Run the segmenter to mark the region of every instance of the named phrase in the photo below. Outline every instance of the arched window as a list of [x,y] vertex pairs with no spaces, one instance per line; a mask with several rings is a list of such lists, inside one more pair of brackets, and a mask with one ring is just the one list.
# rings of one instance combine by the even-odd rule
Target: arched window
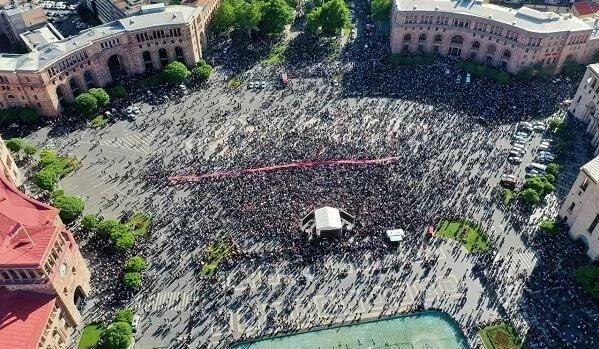
[[148,51],[144,51],[142,55],[143,60],[146,71],[150,71],[154,69],[153,63],[151,55],[152,54]]
[[438,43],[442,42],[442,35],[438,34],[436,36],[435,34],[434,41],[434,42]]
[[451,44],[458,45],[462,45],[463,43],[463,37],[459,35],[454,35],[451,40]]
[[182,63],[185,63],[184,53],[182,48],[178,46],[176,47],[175,48],[175,54],[176,60]]
[[72,92],[74,96],[77,96],[79,93],[79,88],[77,83],[75,80],[75,78],[71,78],[69,81],[69,87],[70,87]]
[[87,89],[89,89],[95,86],[95,81],[91,72],[92,71],[86,70],[83,75]]
[[169,61],[168,59],[168,55],[166,49],[162,48],[159,51],[159,56],[162,67],[163,66],[167,65]]
[[421,41],[426,41],[427,39],[427,34],[425,33],[423,33],[419,35],[418,40]]
[[408,33],[404,35],[403,40],[406,41],[411,41],[411,35],[412,34]]
[[511,57],[511,51],[509,50],[505,50],[503,53],[503,59],[509,60]]
[[478,50],[480,47],[480,42],[478,41],[474,41],[472,44],[472,49],[474,50]]

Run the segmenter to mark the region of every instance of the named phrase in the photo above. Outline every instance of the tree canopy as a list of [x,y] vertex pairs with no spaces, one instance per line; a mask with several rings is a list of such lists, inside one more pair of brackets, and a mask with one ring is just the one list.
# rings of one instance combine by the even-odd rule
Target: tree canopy
[[331,36],[338,35],[341,29],[348,27],[350,24],[350,15],[347,3],[343,0],[329,0],[323,2],[322,6],[317,6],[310,11],[307,16],[306,23],[307,29],[313,32],[317,33],[319,32],[326,36]]
[[84,209],[84,203],[82,199],[76,196],[73,196],[61,194],[54,197],[52,203],[56,208],[60,209],[59,215],[63,221],[68,222],[72,221],[82,213]]
[[170,63],[163,69],[162,73],[162,77],[165,82],[172,84],[178,84],[184,81],[191,73],[188,69],[183,63],[175,61]]
[[197,64],[192,70],[192,74],[195,76],[199,77],[200,79],[204,80],[208,79],[211,74],[214,68],[203,60],[200,60]]
[[133,289],[137,289],[141,287],[142,283],[141,277],[140,273],[136,272],[128,272],[124,274],[123,279],[123,284],[127,287]]
[[74,105],[76,110],[80,113],[85,115],[89,115],[97,111],[98,107],[98,103],[96,99],[92,94],[88,93],[83,93],[76,97]]
[[11,151],[15,153],[20,151],[25,145],[26,144],[24,140],[20,138],[12,138],[4,142],[6,146],[10,151]]
[[583,288],[587,292],[594,298],[599,299],[599,267],[593,266],[581,266],[576,269],[575,274],[575,279]]
[[89,95],[90,94],[95,98],[99,107],[103,107],[109,104],[110,100],[110,97],[108,93],[102,88],[93,88],[88,91]]
[[262,7],[262,13],[261,17],[262,19],[259,26],[260,32],[265,35],[275,35],[283,33],[285,26],[291,23],[293,19],[293,8],[284,0],[269,0]]
[[130,309],[126,308],[120,310],[116,312],[114,318],[114,322],[124,322],[130,324],[132,323],[133,317],[133,311]]
[[93,230],[97,229],[101,221],[100,217],[96,214],[87,214],[82,218],[81,223],[82,227],[87,230]]
[[139,256],[133,256],[128,259],[126,263],[126,271],[129,272],[140,272],[144,270],[146,266],[146,262],[145,259]]
[[125,322],[116,322],[111,325],[104,331],[102,336],[104,340],[105,345],[107,349],[126,349],[130,345],[132,338],[132,329],[130,324]]
[[391,0],[372,0],[371,5],[371,15],[373,20],[381,22],[385,21],[389,21],[392,2]]
[[285,26],[291,23],[293,19],[293,9],[287,1],[283,0],[224,0],[215,13],[211,24],[213,32],[220,33],[228,33],[234,30],[245,33],[250,38],[253,30],[259,29],[261,34],[266,35],[274,35],[281,34],[284,30]]
[[526,188],[528,189],[523,190],[520,195],[521,195],[523,199],[529,203],[534,204],[540,202],[540,197],[538,193],[538,192],[531,188]]

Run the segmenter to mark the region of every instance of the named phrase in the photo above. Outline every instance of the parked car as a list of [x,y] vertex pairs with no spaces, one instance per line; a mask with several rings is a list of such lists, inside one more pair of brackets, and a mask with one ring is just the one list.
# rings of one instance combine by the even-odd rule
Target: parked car
[[131,325],[132,331],[134,333],[136,333],[139,325],[140,320],[140,316],[137,314],[136,313],[133,317]]
[[522,161],[521,157],[517,156],[510,156],[509,158],[508,156],[508,161],[513,164],[518,164],[522,163]]

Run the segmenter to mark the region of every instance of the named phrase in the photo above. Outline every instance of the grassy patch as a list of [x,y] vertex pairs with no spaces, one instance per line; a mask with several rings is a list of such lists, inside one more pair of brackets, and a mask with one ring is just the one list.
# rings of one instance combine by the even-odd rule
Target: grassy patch
[[288,48],[288,44],[286,43],[279,43],[272,48],[267,58],[264,59],[260,62],[264,64],[269,64],[273,65],[282,63],[283,60],[286,52]]
[[151,217],[149,215],[142,212],[136,212],[126,224],[131,228],[135,236],[146,236],[148,232],[151,225],[152,221]]
[[473,222],[465,220],[446,220],[441,221],[437,228],[437,234],[441,236],[453,239],[462,243],[469,252],[476,252],[488,250],[490,247],[487,237],[483,231],[481,226]]
[[201,275],[205,277],[209,277],[213,276],[216,272],[219,264],[221,260],[227,256],[231,251],[231,246],[228,242],[224,241],[218,241],[220,242],[215,242],[205,251],[201,273]]
[[229,88],[234,89],[238,88],[241,84],[242,83],[239,79],[235,78],[233,78],[228,81],[227,85]]
[[102,334],[105,329],[101,324],[97,323],[92,323],[85,326],[82,333],[77,349],[89,349],[96,348]]
[[90,121],[89,127],[92,128],[101,128],[107,125],[108,119],[109,118],[102,114],[100,114]]
[[502,196],[502,201],[505,206],[509,206],[510,203],[513,198],[514,194],[512,190],[505,188],[507,189],[503,189]]
[[487,349],[518,349],[522,348],[522,341],[511,325],[505,322],[503,322],[496,324],[487,326],[481,329],[479,333],[482,339],[484,344]]

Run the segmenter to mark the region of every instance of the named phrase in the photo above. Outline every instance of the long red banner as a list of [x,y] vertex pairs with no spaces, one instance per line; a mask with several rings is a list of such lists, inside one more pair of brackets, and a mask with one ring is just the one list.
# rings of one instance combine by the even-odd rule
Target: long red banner
[[196,182],[208,178],[222,177],[256,173],[260,173],[295,168],[304,168],[320,166],[358,165],[378,164],[387,163],[397,159],[400,157],[388,157],[384,158],[359,160],[335,160],[313,161],[309,161],[276,165],[264,167],[244,169],[235,171],[228,171],[208,173],[200,175],[190,176],[171,176],[167,179],[173,184],[188,182]]

